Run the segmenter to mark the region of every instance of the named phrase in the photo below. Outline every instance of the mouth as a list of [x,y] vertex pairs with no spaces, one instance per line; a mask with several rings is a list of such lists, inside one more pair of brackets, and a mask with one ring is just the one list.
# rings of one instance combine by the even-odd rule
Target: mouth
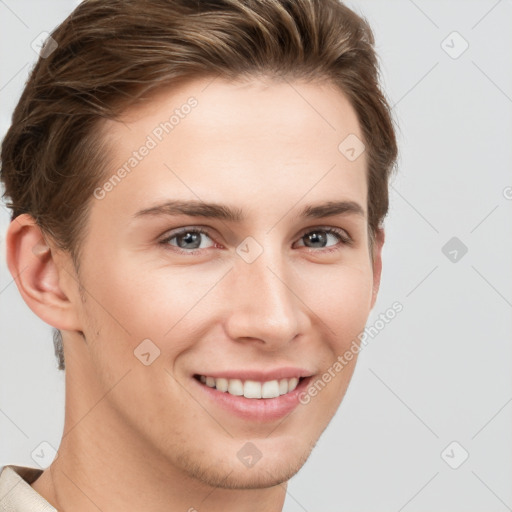
[[197,386],[198,392],[213,406],[223,412],[253,423],[265,423],[275,421],[283,418],[289,414],[301,404],[300,398],[315,375],[287,377],[269,380],[256,380],[254,376],[250,379],[219,377],[198,374],[194,374],[192,380]]
[[194,377],[199,382],[208,387],[233,396],[242,396],[248,399],[269,399],[278,397],[293,392],[306,377],[296,377],[270,380],[264,381],[221,378],[195,374]]

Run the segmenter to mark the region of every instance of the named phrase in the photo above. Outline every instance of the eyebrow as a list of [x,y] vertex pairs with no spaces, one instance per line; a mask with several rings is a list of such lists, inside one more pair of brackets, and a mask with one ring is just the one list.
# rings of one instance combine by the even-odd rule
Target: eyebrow
[[[213,218],[230,222],[239,223],[245,220],[243,210],[226,205],[215,203],[209,203],[193,200],[188,201],[178,200],[169,200],[164,203],[140,210],[133,215],[134,218],[149,216],[168,216],[185,215],[195,217]],[[365,211],[359,203],[352,201],[329,201],[323,203],[306,205],[299,213],[299,218],[315,219],[338,215],[355,215],[365,217]]]

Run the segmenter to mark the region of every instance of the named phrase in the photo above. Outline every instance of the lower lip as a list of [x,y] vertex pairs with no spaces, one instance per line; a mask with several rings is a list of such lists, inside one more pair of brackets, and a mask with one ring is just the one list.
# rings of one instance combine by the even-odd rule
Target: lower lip
[[192,379],[195,383],[206,395],[213,402],[220,407],[241,418],[256,422],[263,422],[281,419],[293,411],[299,404],[299,394],[306,389],[312,377],[308,377],[301,380],[298,385],[293,391],[274,398],[249,399],[242,396],[237,396],[212,388],[192,377]]

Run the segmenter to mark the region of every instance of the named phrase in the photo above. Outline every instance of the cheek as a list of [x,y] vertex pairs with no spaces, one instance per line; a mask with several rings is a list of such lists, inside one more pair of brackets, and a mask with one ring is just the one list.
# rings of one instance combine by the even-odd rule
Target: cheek
[[308,293],[311,303],[311,309],[316,312],[330,329],[330,333],[337,349],[341,349],[345,344],[349,343],[363,329],[370,311],[373,283],[371,269],[362,267],[332,267],[325,273],[325,267],[322,273],[318,271],[308,276]]
[[[197,319],[198,313],[204,305],[201,300],[219,279],[219,271],[212,271],[206,273],[184,267],[166,268],[156,264],[151,270],[135,257],[124,257],[110,258],[111,263],[104,265],[87,285],[95,299],[90,301],[87,312],[97,325],[101,325],[101,337],[109,352],[113,352],[126,351],[133,359],[133,352],[143,340],[150,339],[162,353],[166,352],[167,356],[178,353],[187,347],[196,327],[201,328],[196,321],[192,326],[190,319]],[[184,327],[188,336],[182,336]],[[109,344],[108,340],[119,340]]]
[[[165,290],[172,284],[163,279],[156,280],[143,268],[134,261],[130,261],[129,257],[112,252],[110,256],[105,255],[104,264],[93,273],[94,277],[89,281],[89,285],[94,291],[95,298],[99,305],[103,307],[104,311],[100,313],[107,323],[116,323],[118,328],[133,333],[136,325],[156,327],[155,321],[158,317],[163,322],[170,323],[171,318],[164,319],[159,311],[164,307],[165,299],[169,297],[163,297]],[[167,313],[173,310],[173,303],[166,307]],[[99,261],[98,256],[94,254],[94,261]],[[151,312],[155,312],[153,316],[147,317]]]
[[371,303],[373,280],[371,269],[362,267],[344,267],[329,273],[328,277],[321,279],[317,275],[315,292],[310,294],[311,308],[321,319],[317,330],[322,329],[325,353],[319,375],[311,384],[304,400],[318,410],[318,420],[322,425],[333,417],[345,395],[356,366],[359,352],[360,342],[358,337],[364,329],[369,315]]

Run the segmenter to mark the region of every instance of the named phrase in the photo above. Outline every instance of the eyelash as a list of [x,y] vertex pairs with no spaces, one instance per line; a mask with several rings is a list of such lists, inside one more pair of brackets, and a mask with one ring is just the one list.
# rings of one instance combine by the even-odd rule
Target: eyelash
[[[300,239],[311,233],[319,232],[320,231],[337,236],[341,243],[331,248],[323,248],[317,249],[305,247],[310,250],[308,251],[317,252],[330,253],[338,251],[344,246],[351,246],[354,242],[351,237],[347,234],[345,230],[331,227],[316,227],[304,232],[299,238]],[[166,248],[171,248],[170,250],[177,252],[179,254],[194,255],[206,249],[201,249],[185,250],[178,247],[169,245],[168,242],[175,238],[188,233],[200,233],[206,235],[213,240],[209,233],[206,229],[199,227],[187,227],[172,233],[158,243],[162,245]]]

